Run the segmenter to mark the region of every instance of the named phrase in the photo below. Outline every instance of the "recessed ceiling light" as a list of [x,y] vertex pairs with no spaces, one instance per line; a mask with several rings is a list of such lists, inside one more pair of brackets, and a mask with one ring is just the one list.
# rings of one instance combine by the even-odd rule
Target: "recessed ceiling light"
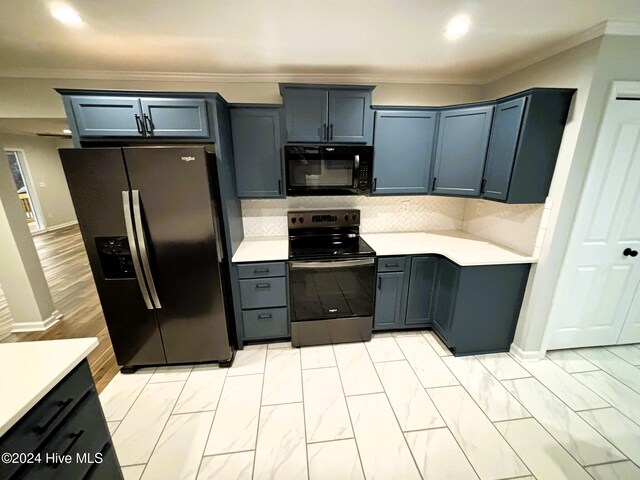
[[471,21],[469,17],[465,15],[458,15],[450,20],[447,25],[445,29],[445,37],[451,40],[459,38],[465,35],[469,30],[471,23]]
[[66,25],[77,27],[81,26],[85,23],[82,18],[77,11],[70,6],[66,4],[60,3],[55,3],[50,6],[50,11],[53,17]]
[[63,129],[63,134],[70,134],[72,133],[70,129]]

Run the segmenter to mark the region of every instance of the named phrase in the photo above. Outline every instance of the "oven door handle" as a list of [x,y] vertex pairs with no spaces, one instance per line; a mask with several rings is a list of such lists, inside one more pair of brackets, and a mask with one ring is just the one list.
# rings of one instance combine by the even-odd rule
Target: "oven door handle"
[[353,184],[353,188],[357,188],[358,186],[360,174],[360,155],[355,155],[354,164]]
[[289,263],[291,269],[318,269],[341,268],[348,268],[353,267],[366,266],[375,264],[375,258],[371,257],[366,259],[348,260],[317,261],[293,261]]

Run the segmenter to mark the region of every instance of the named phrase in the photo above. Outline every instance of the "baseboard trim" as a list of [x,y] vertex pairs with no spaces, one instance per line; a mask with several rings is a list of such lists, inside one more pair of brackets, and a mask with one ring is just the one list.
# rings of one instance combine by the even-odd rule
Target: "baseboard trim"
[[57,323],[62,319],[63,315],[56,309],[48,318],[42,321],[34,322],[25,322],[14,324],[10,333],[30,332],[37,331],[44,331],[48,329]]
[[47,228],[46,231],[49,232],[61,229],[78,224],[78,223],[77,219],[73,221],[67,222],[50,227]]
[[524,351],[516,345],[512,343],[510,350],[510,354],[515,357],[519,361],[524,362],[537,361],[542,359],[545,357],[546,351],[541,350],[529,351]]

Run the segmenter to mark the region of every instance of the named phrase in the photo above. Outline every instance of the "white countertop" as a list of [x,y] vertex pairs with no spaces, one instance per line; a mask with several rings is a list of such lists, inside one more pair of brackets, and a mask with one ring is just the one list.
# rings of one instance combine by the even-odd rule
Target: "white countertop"
[[[362,233],[361,237],[375,250],[378,256],[430,254],[436,254],[443,255],[459,265],[464,266],[528,263],[537,263],[537,258],[507,248],[466,232],[455,230],[447,231],[379,233]],[[273,236],[271,237],[248,237],[243,240],[232,259],[233,263],[252,262],[281,261],[288,259],[288,236]]]
[[232,258],[232,263],[253,262],[280,261],[288,259],[288,236],[270,236],[268,237],[246,237],[242,242]]
[[8,343],[0,343],[0,393],[0,437],[5,433],[98,345],[98,340],[94,338],[81,338],[77,339]]
[[496,244],[484,239],[465,232],[457,231],[412,232],[360,234],[362,238],[375,250],[378,256],[428,254],[438,254],[446,257],[460,266],[470,266],[504,264],[535,263],[538,259]]

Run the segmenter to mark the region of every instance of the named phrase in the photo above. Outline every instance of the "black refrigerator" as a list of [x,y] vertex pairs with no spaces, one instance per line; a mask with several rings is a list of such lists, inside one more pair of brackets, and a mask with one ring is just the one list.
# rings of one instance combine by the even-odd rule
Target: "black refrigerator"
[[227,367],[233,359],[234,351],[229,338],[232,316],[232,304],[224,300],[229,289],[228,270],[225,266],[225,245],[220,218],[220,202],[215,155],[209,146],[163,146],[145,147],[60,149],[60,155],[118,364],[127,372],[141,366],[216,361]]

